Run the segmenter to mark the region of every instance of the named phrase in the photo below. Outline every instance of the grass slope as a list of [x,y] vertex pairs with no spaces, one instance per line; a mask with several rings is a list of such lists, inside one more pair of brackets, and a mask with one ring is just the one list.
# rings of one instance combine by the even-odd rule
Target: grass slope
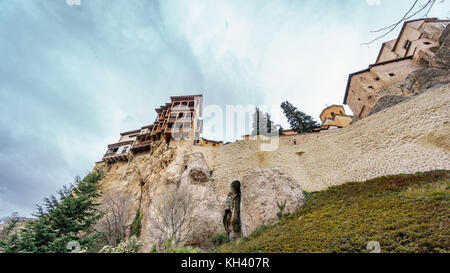
[[264,226],[249,237],[240,239],[219,247],[214,251],[223,252],[268,252],[272,253],[285,252],[305,253],[314,252],[371,252],[366,249],[368,242],[375,241],[380,243],[382,253],[389,252],[450,252],[450,190],[450,171],[434,171],[425,173],[419,173],[412,175],[400,175],[376,178],[362,183],[349,183],[312,194],[302,209],[295,214],[286,217],[279,222],[269,227]]

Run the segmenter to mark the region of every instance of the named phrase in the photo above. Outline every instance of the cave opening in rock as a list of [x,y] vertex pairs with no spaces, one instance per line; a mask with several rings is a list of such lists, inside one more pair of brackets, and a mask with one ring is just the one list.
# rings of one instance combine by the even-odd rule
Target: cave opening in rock
[[228,236],[232,240],[241,237],[241,224],[240,213],[241,191],[241,183],[238,181],[233,181],[230,187],[230,191],[227,198],[227,204],[224,215],[223,222],[225,230]]

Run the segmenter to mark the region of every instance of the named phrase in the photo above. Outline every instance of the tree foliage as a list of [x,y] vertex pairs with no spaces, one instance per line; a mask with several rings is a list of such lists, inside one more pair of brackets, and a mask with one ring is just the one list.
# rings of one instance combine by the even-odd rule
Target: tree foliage
[[271,136],[277,135],[282,129],[280,125],[276,124],[271,120],[271,116],[267,113],[262,112],[257,106],[254,113],[252,116],[252,130],[251,135],[254,136],[260,135]]
[[101,194],[100,189],[100,181],[103,176],[103,171],[97,170],[87,175],[82,181],[78,176],[73,184],[64,187],[58,191],[59,198],[53,195],[44,199],[44,204],[37,206],[36,220],[28,223],[19,231],[9,235],[5,240],[0,241],[0,248],[3,252],[10,253],[59,253],[68,252],[67,245],[70,241],[77,241],[80,245],[82,249],[88,249],[93,247],[97,241],[99,234],[91,232],[95,224],[102,217],[102,213],[98,208],[100,204],[97,201]]
[[305,132],[312,132],[314,129],[319,128],[319,124],[310,116],[302,112],[295,107],[290,103],[290,102],[286,101],[281,104],[281,107],[292,129],[300,133]]

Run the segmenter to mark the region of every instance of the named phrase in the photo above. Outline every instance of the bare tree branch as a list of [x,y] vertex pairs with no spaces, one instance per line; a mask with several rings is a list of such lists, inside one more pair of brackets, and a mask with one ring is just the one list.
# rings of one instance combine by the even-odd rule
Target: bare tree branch
[[103,200],[102,204],[105,215],[103,219],[99,223],[97,229],[104,232],[104,240],[107,245],[112,246],[116,246],[122,241],[126,238],[127,227],[126,223],[127,219],[127,208],[126,204],[127,200],[122,197],[115,197],[114,198],[112,194],[103,196]]
[[156,239],[160,247],[170,239],[177,247],[184,243],[189,234],[189,230],[188,228],[192,220],[194,211],[199,202],[194,199],[191,189],[188,185],[181,185],[177,188],[174,188],[163,194],[157,202],[152,212],[154,217],[153,216],[149,224],[153,227],[150,232],[152,237]]
[[[380,39],[386,36],[395,30],[399,25],[408,20],[414,17],[420,13],[426,10],[426,12],[421,16],[418,18],[427,18],[429,13],[434,6],[436,4],[437,0],[426,0],[426,2],[422,5],[418,5],[418,10],[414,11],[419,2],[419,0],[415,0],[409,10],[404,14],[402,18],[393,24],[390,25],[370,32],[375,33],[379,33],[385,31],[383,34],[368,42],[364,43],[361,44],[363,45],[367,45],[371,44]],[[440,3],[443,3],[448,0],[441,0]]]

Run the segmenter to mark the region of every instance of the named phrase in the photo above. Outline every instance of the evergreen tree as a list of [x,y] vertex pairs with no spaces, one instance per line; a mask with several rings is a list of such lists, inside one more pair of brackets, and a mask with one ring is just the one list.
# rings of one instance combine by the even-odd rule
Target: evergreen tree
[[100,196],[100,181],[103,176],[102,170],[97,170],[87,175],[83,180],[76,178],[75,183],[67,187],[65,186],[58,192],[59,199],[53,195],[44,199],[44,206],[38,206],[37,212],[35,216],[39,217],[34,221],[27,223],[23,229],[9,236],[6,240],[0,241],[0,249],[4,252],[48,253],[49,252],[57,253],[68,252],[67,245],[70,241],[77,241],[80,245],[82,249],[88,249],[94,247],[100,235],[92,232],[93,227],[102,216],[102,212],[98,210],[99,205],[98,200]]
[[252,130],[251,135],[254,136],[258,135],[273,136],[280,133],[279,132],[279,131],[281,127],[280,125],[276,125],[272,122],[271,117],[268,113],[264,113],[258,108],[256,108],[254,113],[252,117],[253,119]]
[[300,111],[290,103],[286,101],[281,104],[281,107],[292,129],[300,133],[303,132],[311,132],[315,129],[320,127],[320,125],[310,116]]

